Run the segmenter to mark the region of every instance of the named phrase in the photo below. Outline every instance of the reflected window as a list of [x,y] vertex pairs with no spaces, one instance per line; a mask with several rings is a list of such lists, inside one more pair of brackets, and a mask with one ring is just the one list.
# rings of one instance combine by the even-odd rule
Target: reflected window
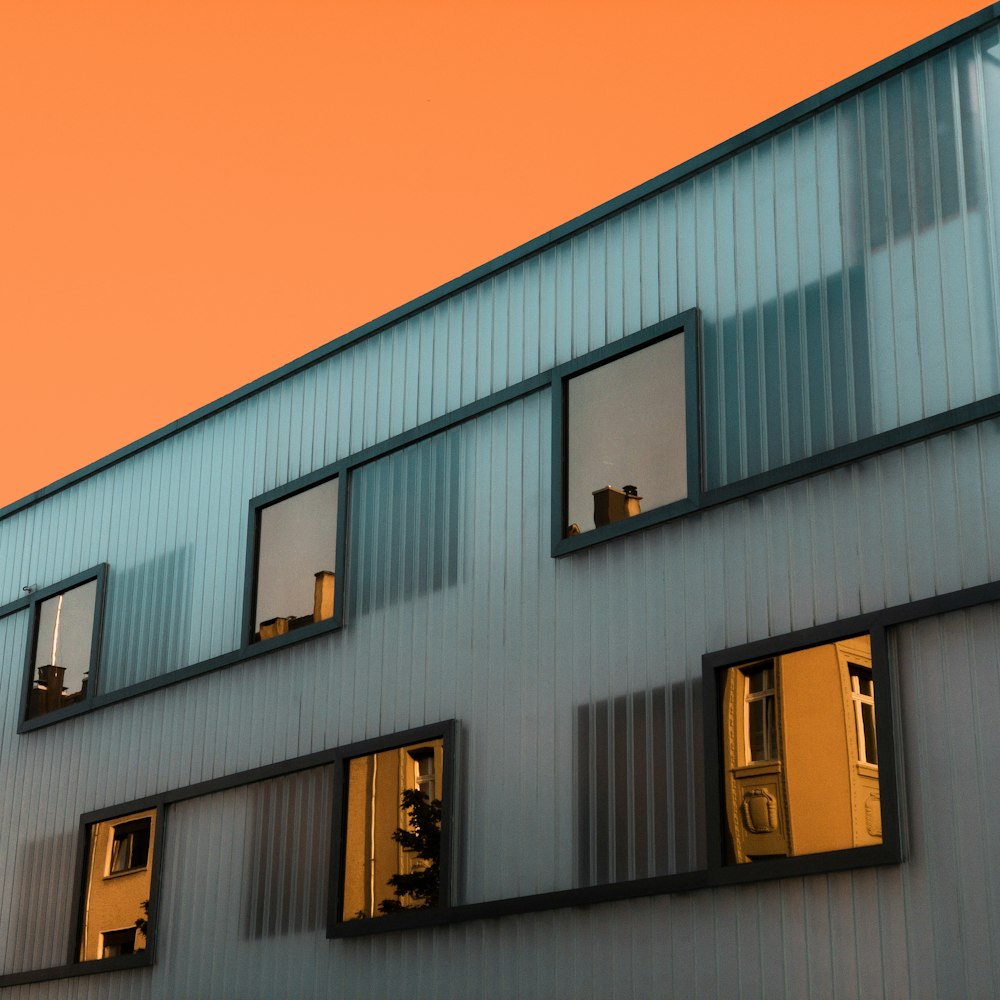
[[348,759],[345,763],[347,787],[345,801],[346,819],[342,863],[341,921],[387,916],[393,913],[436,906],[441,902],[441,843],[444,739],[438,738]]
[[744,668],[746,759],[751,762],[770,760],[776,756],[777,739],[775,710],[774,669],[773,660],[763,665]]
[[147,867],[151,828],[151,821],[148,817],[135,821],[114,826],[109,874],[116,874]]
[[253,635],[254,640],[266,640],[316,622],[332,619],[334,615],[338,506],[338,477],[326,481],[260,508],[257,515],[258,538]]
[[850,662],[849,667],[852,699],[854,707],[857,743],[857,758],[860,763],[877,766],[878,762],[875,722],[874,691],[870,667]]
[[875,730],[876,698],[872,679],[870,639],[864,635],[728,668],[723,675],[722,722],[727,844],[730,862],[747,863],[766,858],[814,854],[882,843],[882,827]]
[[30,682],[26,715],[29,720],[82,701],[87,697],[94,657],[99,585],[97,578],[40,599],[34,605],[34,641],[30,662]]
[[689,494],[684,332],[680,332],[565,379],[566,444],[564,537],[574,536],[686,498]]
[[133,927],[124,929],[102,932],[101,937],[102,944],[100,957],[107,958],[134,953],[136,949],[135,945],[137,928]]
[[78,951],[81,962],[145,951],[150,934],[149,917],[156,810],[148,810],[91,824],[87,828],[86,865]]

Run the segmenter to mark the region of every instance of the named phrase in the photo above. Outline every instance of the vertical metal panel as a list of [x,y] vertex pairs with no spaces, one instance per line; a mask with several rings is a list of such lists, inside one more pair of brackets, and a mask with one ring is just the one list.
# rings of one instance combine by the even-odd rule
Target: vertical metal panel
[[1000,759],[996,720],[1000,707],[1000,607],[993,605],[929,620],[899,629],[896,637],[906,752],[907,798],[910,816],[911,860],[901,872],[904,888],[915,902],[907,936],[913,996],[990,996],[1000,989],[999,931],[994,916],[1000,907],[1000,884],[994,876],[992,833],[1000,828],[1000,813],[993,790]]

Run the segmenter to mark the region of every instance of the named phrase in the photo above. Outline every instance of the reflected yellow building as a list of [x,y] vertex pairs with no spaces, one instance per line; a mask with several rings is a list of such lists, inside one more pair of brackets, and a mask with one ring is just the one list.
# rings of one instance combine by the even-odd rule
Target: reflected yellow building
[[81,926],[79,959],[86,961],[143,951],[146,945],[145,922],[147,916],[144,906],[150,898],[151,876],[156,819],[155,810],[146,810],[94,824],[90,827],[87,855],[87,880]]
[[[395,900],[396,896],[389,880],[394,874],[410,874],[421,862],[392,838],[394,831],[409,827],[409,817],[402,806],[403,792],[408,789],[420,790],[430,801],[443,797],[443,739],[436,739],[350,759],[348,767],[347,821],[344,859],[342,919],[348,920],[382,915],[379,908],[383,900]],[[421,905],[403,899],[403,906]]]
[[867,635],[728,668],[723,685],[723,751],[725,771],[725,801],[732,862],[744,863],[768,857],[812,854],[881,843],[882,835],[870,643]]

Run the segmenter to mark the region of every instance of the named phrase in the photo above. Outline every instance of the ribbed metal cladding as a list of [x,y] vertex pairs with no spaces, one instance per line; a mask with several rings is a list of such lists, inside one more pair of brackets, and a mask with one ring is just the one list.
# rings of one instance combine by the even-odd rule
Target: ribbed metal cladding
[[[548,512],[548,395],[542,392],[413,447],[432,468],[458,451],[458,482],[389,509],[416,530],[416,558],[442,529],[429,496],[458,511],[458,566],[454,579],[395,600],[372,601],[345,632],[18,739],[5,717],[4,743],[18,795],[3,822],[8,963],[35,961],[32,908],[17,893],[37,830],[71,840],[82,811],[346,742],[457,717],[461,721],[457,898],[463,902],[569,887],[701,864],[700,690],[702,652],[997,578],[1000,565],[1000,431],[995,420],[774,490],[568,559],[551,560],[542,544]],[[901,996],[899,976],[933,982],[938,949],[906,939],[896,920],[926,919],[926,912],[951,898],[950,883],[917,881],[924,916],[909,916],[909,885],[896,869],[705,893],[364,941],[330,943],[295,914],[315,913],[326,855],[319,849],[329,787],[318,773],[207,797],[168,808],[164,859],[163,955],[152,974],[156,995],[277,996],[286,978],[295,996],[388,995],[409,974],[433,995],[466,996],[485,969],[495,969],[497,995],[552,996],[552,942],[562,942],[568,962],[558,979],[573,984],[568,996],[605,996],[627,982],[640,992],[658,969],[684,997],[724,994],[758,967],[768,996]],[[922,748],[927,729],[944,723],[904,704],[902,730],[907,747]],[[351,499],[359,507],[357,531],[382,547],[387,566],[393,535],[365,528],[365,502],[378,512],[378,491]],[[274,838],[298,837],[293,855],[311,858],[310,877],[275,860]],[[414,470],[405,453],[370,469],[371,485]],[[24,614],[5,620],[5,650],[25,641]],[[920,675],[900,646],[901,688]],[[72,896],[72,878],[52,875],[57,900]],[[36,788],[60,788],[60,795],[37,795]]]

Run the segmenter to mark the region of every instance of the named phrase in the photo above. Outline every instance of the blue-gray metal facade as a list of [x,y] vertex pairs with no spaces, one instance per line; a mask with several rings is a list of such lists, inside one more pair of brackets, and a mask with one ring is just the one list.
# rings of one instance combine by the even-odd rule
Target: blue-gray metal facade
[[[987,419],[752,494],[560,559],[551,558],[551,390],[542,388],[359,466],[350,473],[345,628],[21,736],[16,733],[29,627],[26,609],[0,619],[0,975],[64,964],[76,891],[76,836],[81,813],[298,756],[451,718],[459,720],[455,901],[476,902],[697,869],[706,863],[700,659],[704,653],[1000,580],[1000,419]],[[1000,31],[995,23],[736,152],[624,210],[0,520],[0,604],[105,562],[109,572],[100,690],[113,691],[240,648],[249,500],[686,309],[700,309],[703,487],[723,486],[1000,393]],[[898,685],[906,860],[901,865],[499,918],[360,939],[327,941],[323,930],[332,802],[328,767],[174,803],[167,811],[156,966],[16,988],[24,997],[379,997],[409,992],[436,997],[984,997],[1000,995],[1000,886],[990,848],[1000,827],[995,778],[1000,771],[1000,606],[988,605],[890,629]],[[628,768],[598,767],[580,753],[580,732],[603,732],[601,747],[630,746]],[[601,786],[606,807],[580,819],[579,788]]]

